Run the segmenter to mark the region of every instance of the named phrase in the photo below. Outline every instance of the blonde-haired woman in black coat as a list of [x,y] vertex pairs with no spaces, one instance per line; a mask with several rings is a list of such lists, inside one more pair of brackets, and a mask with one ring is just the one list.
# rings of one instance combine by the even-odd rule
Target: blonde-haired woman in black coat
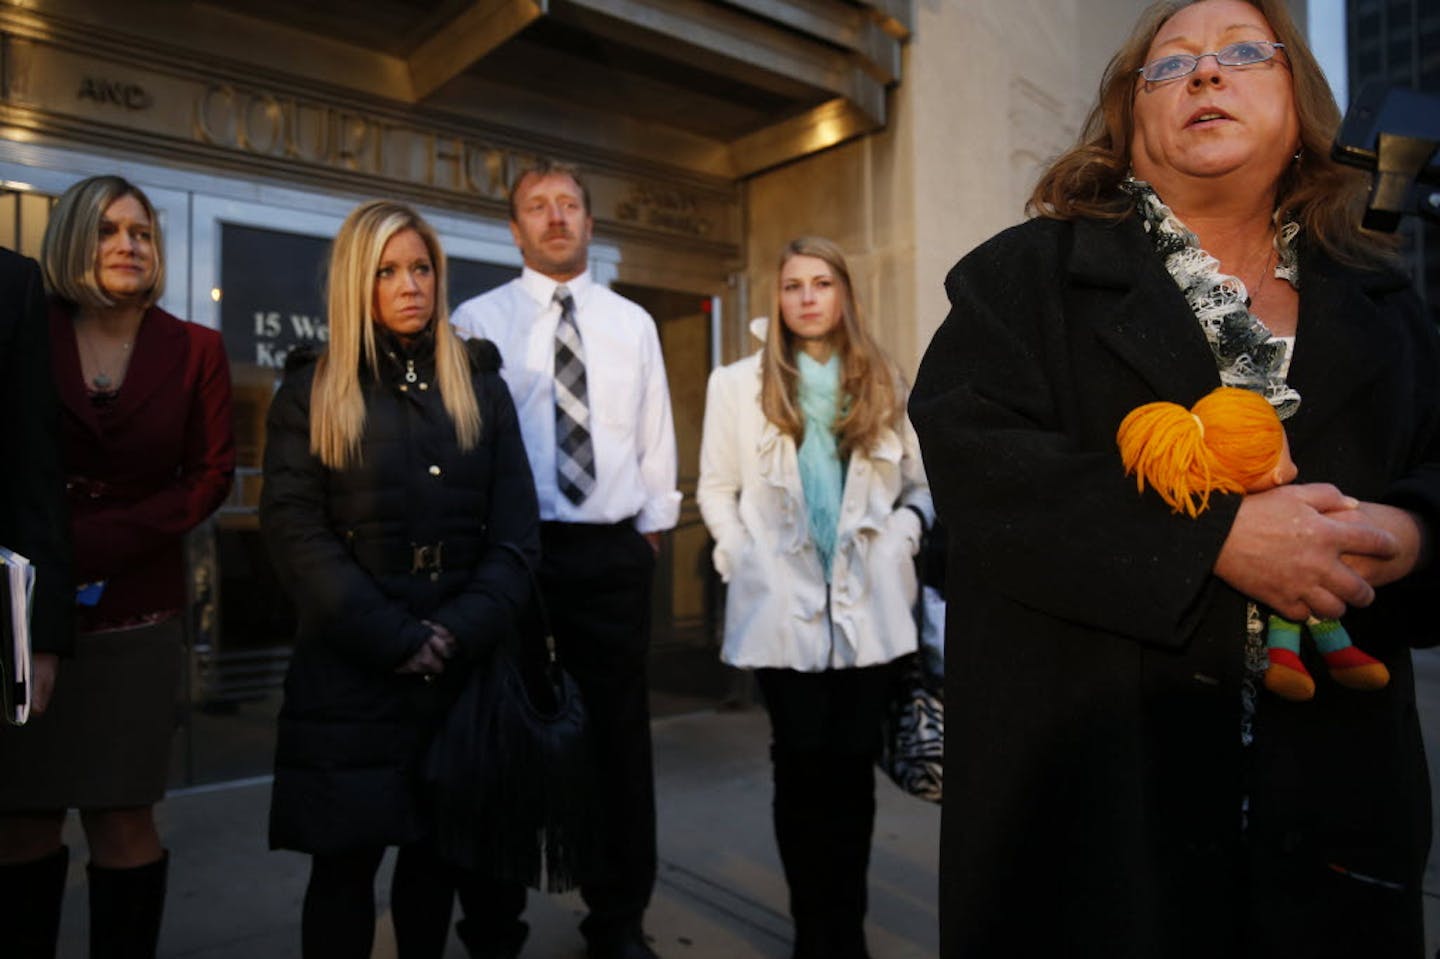
[[373,879],[386,846],[399,845],[391,908],[401,957],[439,957],[448,933],[454,877],[429,847],[418,770],[426,743],[469,668],[512,624],[531,587],[522,560],[538,556],[538,516],[531,475],[508,391],[499,376],[499,355],[487,341],[465,345],[451,331],[444,302],[445,258],[433,229],[409,207],[382,200],[358,206],[343,224],[332,249],[328,296],[329,348],[316,361],[293,362],[269,412],[261,525],[269,549],[299,608],[300,626],[280,717],[270,828],[271,846],[308,852],[314,858],[301,921],[304,955],[363,959],[371,953],[374,925]]

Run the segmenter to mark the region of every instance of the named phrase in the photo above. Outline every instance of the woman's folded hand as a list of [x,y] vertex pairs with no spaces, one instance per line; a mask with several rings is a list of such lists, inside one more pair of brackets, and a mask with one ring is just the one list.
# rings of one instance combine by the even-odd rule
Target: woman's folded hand
[[1374,587],[1344,557],[1369,563],[1388,564],[1400,557],[1403,548],[1395,533],[1355,500],[1328,484],[1295,484],[1245,496],[1213,569],[1216,575],[1240,592],[1293,620],[1341,617],[1348,606],[1366,607],[1374,600]]
[[458,643],[448,629],[439,624],[423,621],[432,629],[432,633],[416,652],[394,672],[401,674],[423,674],[429,676],[438,675],[443,672],[447,661],[455,656]]
[[1398,548],[1393,556],[1386,558],[1370,555],[1347,553],[1341,557],[1344,562],[1373,587],[1379,587],[1403,578],[1421,565],[1427,552],[1424,528],[1417,514],[1392,506],[1371,502],[1362,502],[1352,510],[1344,510],[1326,514],[1341,523],[1366,524],[1385,529],[1395,538]]

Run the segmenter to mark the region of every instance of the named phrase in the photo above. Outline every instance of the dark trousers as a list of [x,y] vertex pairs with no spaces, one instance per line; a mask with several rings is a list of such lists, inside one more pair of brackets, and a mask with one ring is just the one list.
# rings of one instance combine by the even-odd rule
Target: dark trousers
[[[655,561],[653,549],[629,521],[612,525],[542,523],[542,558],[539,579],[562,662],[578,684],[587,709],[598,770],[596,855],[579,890],[590,912],[580,926],[588,941],[599,944],[639,935],[657,871],[655,803],[646,664],[649,645],[651,595]],[[468,927],[478,938],[487,927],[502,936],[524,907],[523,889],[472,876],[460,889]]]
[[772,725],[775,834],[790,893],[790,909],[795,926],[795,959],[862,959],[867,956],[863,925],[867,906],[867,875],[875,812],[874,770],[880,747],[881,722],[891,691],[891,668],[884,666],[806,673],[781,669],[758,669],[755,673]]
[[[305,959],[368,959],[371,953],[375,924],[374,878],[385,849],[379,846],[342,853],[314,856],[302,910],[302,953]],[[398,954],[401,959],[440,959],[444,952],[459,872],[422,843],[400,848],[392,881],[391,904]]]

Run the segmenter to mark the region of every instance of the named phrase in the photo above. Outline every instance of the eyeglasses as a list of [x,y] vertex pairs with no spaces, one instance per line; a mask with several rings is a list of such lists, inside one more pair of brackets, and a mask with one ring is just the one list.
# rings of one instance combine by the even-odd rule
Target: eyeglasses
[[1277,51],[1284,50],[1284,43],[1261,41],[1242,41],[1227,45],[1218,51],[1196,55],[1188,54],[1174,54],[1151,61],[1137,71],[1147,82],[1156,83],[1171,81],[1188,76],[1196,70],[1202,58],[1213,55],[1219,65],[1233,67],[1252,65],[1272,60]]

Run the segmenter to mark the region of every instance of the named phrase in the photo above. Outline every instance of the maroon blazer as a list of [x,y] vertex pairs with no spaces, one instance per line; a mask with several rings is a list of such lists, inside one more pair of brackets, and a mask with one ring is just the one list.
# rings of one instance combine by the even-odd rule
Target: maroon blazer
[[183,535],[215,511],[230,489],[235,463],[229,368],[219,332],[180,320],[155,306],[146,311],[137,334],[128,371],[112,406],[101,415],[85,389],[70,307],[52,299],[50,329],[52,362],[62,407],[62,460],[71,509],[76,583],[107,581],[99,606],[80,610],[81,631],[184,605]]

